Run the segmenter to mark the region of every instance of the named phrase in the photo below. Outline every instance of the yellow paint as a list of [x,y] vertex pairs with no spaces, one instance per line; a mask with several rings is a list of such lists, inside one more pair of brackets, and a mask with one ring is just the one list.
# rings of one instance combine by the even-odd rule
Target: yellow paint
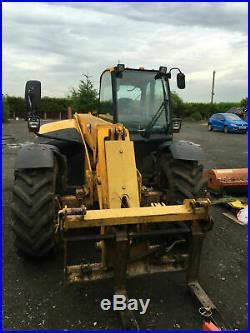
[[104,72],[106,71],[113,72],[115,69],[115,67],[108,67]]
[[109,201],[109,208],[121,208],[122,198],[126,196],[129,207],[140,207],[138,188],[138,183],[135,160],[134,151],[134,146],[132,141],[126,141],[119,140],[115,141],[105,141],[106,158],[107,174],[108,179]]
[[65,229],[84,228],[88,227],[107,226],[136,224],[153,223],[162,223],[180,221],[190,221],[194,222],[198,220],[203,220],[207,218],[207,208],[203,207],[194,210],[187,204],[188,200],[184,200],[187,201],[182,205],[176,205],[156,207],[143,207],[116,209],[90,210],[87,211],[86,215],[82,216],[77,216],[67,215],[64,222]]
[[232,207],[233,208],[238,209],[242,209],[247,207],[248,205],[243,203],[239,200],[234,200],[236,201],[228,202],[228,205]]
[[64,130],[64,129],[73,128],[77,130],[76,126],[75,121],[74,119],[69,119],[67,120],[63,120],[42,125],[39,132],[41,134],[47,133],[55,131]]

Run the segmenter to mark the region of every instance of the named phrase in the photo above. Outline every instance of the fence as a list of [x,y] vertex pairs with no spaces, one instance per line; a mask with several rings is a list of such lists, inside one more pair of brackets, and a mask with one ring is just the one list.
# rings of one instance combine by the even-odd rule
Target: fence
[[[68,119],[68,111],[66,110],[64,111],[55,112],[51,112],[41,111],[37,112],[37,114],[40,118],[45,120],[48,119],[59,120]],[[25,119],[27,115],[27,113],[25,112],[20,112],[10,111],[9,118],[10,119],[14,119],[18,118],[21,119]]]
[[[66,98],[59,98],[43,97],[41,100],[41,105],[37,113],[42,119],[68,119],[68,108],[71,103],[70,99]],[[5,101],[8,105],[8,118],[16,119],[16,117],[25,119],[27,115],[24,98],[11,96],[6,96]]]

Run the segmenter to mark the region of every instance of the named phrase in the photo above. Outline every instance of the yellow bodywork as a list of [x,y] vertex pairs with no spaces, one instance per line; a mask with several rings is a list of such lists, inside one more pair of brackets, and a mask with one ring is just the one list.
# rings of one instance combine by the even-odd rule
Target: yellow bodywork
[[55,122],[45,124],[40,127],[39,133],[42,134],[48,133],[65,129],[70,128],[74,128],[77,130],[76,124],[74,119],[66,119],[68,120],[63,120]]
[[[113,124],[102,119],[94,116],[90,113],[86,114],[74,114],[73,119],[60,121],[46,124],[42,126],[39,133],[42,134],[58,131],[71,128],[75,129],[80,135],[84,148],[83,153],[85,156],[85,164],[84,168],[85,172],[85,185],[90,194],[90,202],[92,206],[96,199],[98,202],[100,209],[112,207],[112,202],[110,201],[108,185],[112,183],[112,179],[108,183],[107,174],[106,149],[109,149],[109,143],[112,142],[106,140],[112,140],[116,137],[121,145],[125,142],[129,142],[130,157],[134,158],[132,143],[129,140],[129,132],[120,124]],[[128,148],[126,148],[124,153],[128,153]],[[109,162],[109,169],[113,167]],[[135,165],[135,161],[133,168],[136,173]]]
[[[95,227],[99,227],[103,225],[109,226],[126,225],[131,225],[143,223],[147,224],[154,223],[170,223],[180,221],[196,221],[204,219],[207,213],[206,209],[202,208],[192,208],[192,203],[197,202],[192,199],[185,199],[183,205],[160,206],[156,207],[139,207],[119,209],[106,209],[101,211],[97,210],[88,210],[84,216],[75,216],[67,215],[64,225],[65,229],[71,229]],[[208,206],[210,202],[208,199],[204,199],[203,204]],[[65,213],[67,213],[66,209]]]
[[[40,134],[47,134],[65,129],[72,128],[77,131],[81,140],[85,163],[84,168],[84,176],[83,189],[76,189],[76,196],[62,196],[59,201],[63,203],[58,213],[58,227],[65,236],[70,231],[81,231],[82,237],[99,240],[98,247],[101,251],[101,263],[70,265],[65,259],[65,270],[68,281],[72,282],[89,281],[109,277],[114,274],[118,290],[121,286],[127,274],[134,276],[142,274],[188,269],[189,280],[193,281],[199,260],[195,258],[197,251],[199,257],[201,243],[199,239],[203,239],[204,233],[202,228],[209,223],[208,214],[209,199],[185,200],[183,204],[168,206],[163,203],[152,203],[150,207],[141,207],[142,187],[142,178],[136,167],[136,163],[134,151],[134,145],[130,138],[128,130],[121,124],[113,124],[103,119],[94,116],[90,114],[75,114],[73,119],[46,124],[41,127]],[[190,223],[191,227],[192,239],[198,239],[199,245],[190,246],[190,253],[180,253],[171,257],[164,255],[161,259],[164,265],[158,265],[145,261],[146,256],[150,257],[157,249],[161,251],[161,245],[152,246],[145,236],[167,233],[166,228],[171,225],[175,228],[175,223],[182,223],[187,230],[186,222]],[[84,235],[85,228],[92,228],[100,231],[92,237]],[[176,243],[184,241],[177,238]],[[79,200],[79,193],[84,193]],[[135,236],[140,238],[134,240]]]
[[206,217],[206,210],[202,209],[195,212],[186,204],[165,207],[158,203],[151,207],[144,208],[140,206],[140,197],[141,177],[136,167],[133,142],[130,139],[128,130],[121,124],[113,124],[89,113],[87,114],[74,114],[73,119],[64,120],[43,125],[40,130],[41,134],[58,131],[69,128],[75,129],[80,135],[83,145],[83,153],[85,156],[85,182],[91,201],[91,205],[98,201],[99,209],[105,211],[89,210],[84,218],[68,216],[65,222],[65,229],[73,228],[86,227],[90,222],[92,226],[109,225],[145,223],[167,221],[194,220],[202,219]]
[[[53,132],[71,128],[75,129],[79,134],[81,138],[83,146],[83,153],[85,156],[85,185],[88,189],[93,206],[96,199],[99,205],[99,209],[105,209],[107,214],[107,209],[137,208],[137,214],[132,214],[135,218],[138,213],[137,224],[142,217],[139,212],[140,202],[140,185],[141,178],[136,166],[133,143],[130,139],[128,130],[121,124],[113,124],[89,113],[87,114],[74,114],[73,119],[65,120],[46,124],[41,127],[40,132],[41,134]],[[187,212],[185,206],[175,206],[174,212],[181,213],[185,211],[184,217]],[[155,212],[167,209],[163,207],[157,208],[157,203],[155,207],[147,208],[149,212],[149,217],[151,211]],[[123,210],[118,213],[118,219],[129,211]],[[172,214],[171,208],[168,214]],[[69,223],[66,227],[70,228]],[[177,220],[181,219],[178,216]]]
[[140,207],[138,188],[138,183],[135,160],[133,142],[129,141],[105,141],[106,161],[107,170],[108,190],[108,199],[110,208],[121,208],[121,205],[123,198],[128,207]]

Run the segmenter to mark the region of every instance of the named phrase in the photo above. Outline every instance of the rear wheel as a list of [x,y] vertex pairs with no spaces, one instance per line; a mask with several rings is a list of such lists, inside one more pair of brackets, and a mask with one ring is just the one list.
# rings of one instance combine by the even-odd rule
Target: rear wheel
[[209,122],[208,127],[208,129],[209,131],[213,131],[213,128],[211,124]]
[[179,160],[173,159],[170,154],[163,154],[160,160],[160,186],[166,194],[166,201],[171,204],[182,203],[184,199],[191,199],[204,196],[205,189],[206,185],[206,181],[203,176],[203,166],[199,165],[197,161]]
[[224,126],[224,133],[228,133],[228,127],[226,126]]
[[50,252],[54,246],[54,226],[55,204],[55,174],[53,169],[21,169],[23,170],[16,170],[13,191],[13,197],[11,206],[12,218],[12,229],[15,235],[15,245],[18,255],[24,257],[39,258],[44,256]]

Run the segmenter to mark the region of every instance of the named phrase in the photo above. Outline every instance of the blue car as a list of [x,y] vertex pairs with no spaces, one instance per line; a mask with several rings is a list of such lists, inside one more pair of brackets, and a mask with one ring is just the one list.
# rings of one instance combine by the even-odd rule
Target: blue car
[[231,113],[216,113],[209,118],[208,123],[208,128],[210,131],[215,130],[219,130],[224,132],[225,133],[230,133],[228,132],[237,133],[246,133],[248,129],[248,123],[235,114]]

